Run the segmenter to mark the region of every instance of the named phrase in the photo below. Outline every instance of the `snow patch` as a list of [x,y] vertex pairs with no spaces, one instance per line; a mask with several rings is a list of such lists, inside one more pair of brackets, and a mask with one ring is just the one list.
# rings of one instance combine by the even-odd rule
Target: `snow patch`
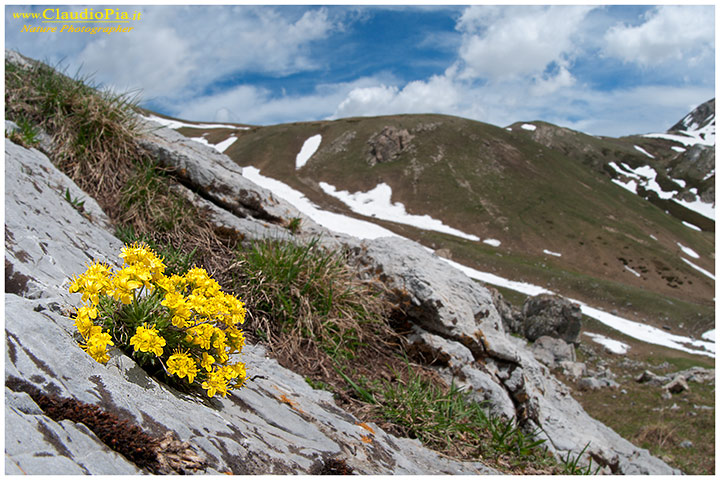
[[676,242],[676,243],[685,254],[696,259],[699,259],[700,257],[695,251],[690,248],[685,246],[678,242]]
[[522,129],[530,131],[535,131],[537,127],[535,125],[531,124],[523,124],[521,127]]
[[715,146],[715,128],[713,124],[703,129],[692,132],[681,132],[684,134],[671,134],[663,133],[645,134],[644,137],[651,138],[656,138],[668,140],[683,144],[684,146],[689,147],[696,145]]
[[657,237],[653,236],[655,235],[649,234],[651,235],[649,235],[651,239],[652,237],[652,239],[657,241],[658,240]]
[[649,153],[641,147],[634,145],[634,148],[638,151],[642,153],[650,158],[656,158],[651,154]]
[[258,169],[248,165],[242,169],[242,175],[257,184],[269,190],[275,195],[286,200],[317,223],[333,231],[357,237],[363,239],[370,239],[398,235],[373,223],[342,215],[322,210],[308,199],[304,194],[277,180],[261,175]]
[[178,129],[184,127],[203,129],[210,128],[228,128],[246,130],[250,127],[240,127],[235,125],[223,124],[212,124],[188,123],[164,118],[154,115],[145,116],[141,115],[144,118],[155,122],[172,129]]
[[687,187],[686,186],[686,181],[682,179],[672,179],[672,180],[683,188]]
[[631,180],[627,183],[623,183],[623,182],[617,179],[612,179],[611,181],[616,184],[632,193],[637,194],[637,184],[635,180]]
[[699,198],[691,202],[674,198],[672,200],[677,203],[710,219],[715,220],[715,208],[714,204],[706,203],[700,200]]
[[232,136],[217,144],[211,144],[206,138],[202,137],[188,137],[192,140],[205,145],[213,148],[222,153],[231,145],[237,140],[237,137]]
[[314,153],[316,152],[320,145],[322,138],[323,137],[319,134],[307,138],[296,157],[296,169],[299,169],[304,166]]
[[544,253],[548,255],[556,256],[557,257],[561,257],[562,255],[561,253],[553,252],[546,249],[544,249],[543,252]]
[[681,258],[682,262],[683,261],[693,268],[710,278],[714,281],[715,280],[715,276],[710,272],[696,265],[690,261],[682,257]]
[[670,148],[678,153],[682,153],[686,151],[686,149],[682,147],[674,146]]
[[483,240],[483,244],[484,243],[494,247],[499,247],[501,244],[502,243],[498,240],[494,239],[487,239]]
[[319,186],[327,194],[340,200],[354,212],[367,216],[413,226],[421,229],[441,232],[474,241],[480,241],[479,237],[461,231],[448,226],[428,215],[417,215],[409,214],[402,203],[397,202],[391,203],[392,190],[388,184],[381,183],[368,192],[360,192],[350,193],[346,191],[337,191],[335,187],[325,182],[319,182]]
[[707,180],[713,176],[715,175],[715,169],[712,170],[712,171],[705,175],[705,178],[704,176],[703,181]]
[[633,274],[637,277],[641,277],[641,274],[634,270],[630,267],[626,265],[625,264],[624,268]]
[[586,335],[590,337],[593,341],[602,345],[609,351],[616,354],[625,354],[630,349],[629,345],[624,343],[604,336],[600,334],[593,333],[587,332],[582,332]]
[[715,328],[711,330],[707,331],[702,334],[701,337],[702,338],[709,341],[714,342],[715,342]]
[[217,150],[223,153],[237,140],[237,136],[231,136],[224,140],[214,146]]
[[698,231],[702,231],[702,229],[688,222],[684,221],[682,221],[682,224],[694,230]]

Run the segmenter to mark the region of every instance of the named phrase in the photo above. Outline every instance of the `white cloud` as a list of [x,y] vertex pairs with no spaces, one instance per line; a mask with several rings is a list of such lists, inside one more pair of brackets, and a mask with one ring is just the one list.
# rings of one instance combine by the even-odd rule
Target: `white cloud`
[[346,98],[339,104],[332,118],[356,116],[379,115],[401,113],[427,113],[457,111],[462,98],[459,86],[446,76],[434,76],[426,81],[416,81],[410,82],[401,89],[395,86],[382,85],[352,89],[348,94]]
[[646,14],[644,23],[638,26],[617,25],[608,30],[604,38],[606,44],[604,50],[607,55],[613,56],[628,62],[636,62],[642,65],[657,65],[668,61],[693,60],[706,55],[714,55],[715,32],[714,23],[714,11],[712,6],[701,7],[695,6],[660,6]]
[[337,108],[350,93],[374,85],[382,84],[382,80],[388,80],[387,75],[377,77],[364,77],[349,83],[327,84],[318,85],[313,92],[306,94],[275,96],[269,90],[249,85],[241,85],[216,93],[195,97],[189,100],[175,99],[168,101],[164,107],[174,115],[181,118],[202,121],[233,122],[263,125],[284,122],[289,118],[308,121],[330,117]]
[[[194,96],[206,90],[210,85],[238,72],[251,72],[275,75],[285,75],[319,68],[311,56],[310,44],[325,38],[337,27],[325,8],[307,10],[301,13],[291,8],[236,6],[185,6],[172,7],[156,6],[131,7],[126,10],[142,11],[141,21],[133,22],[133,32],[95,35],[65,33],[36,35],[20,34],[20,22],[6,18],[7,41],[25,54],[44,61],[50,51],[52,63],[64,59],[69,71],[96,74],[96,79],[116,89],[142,89],[144,98]],[[19,7],[11,11],[29,11],[30,7]]]
[[[182,90],[186,87],[191,73],[195,70],[193,56],[192,46],[173,29],[162,27],[150,29],[142,29],[133,35],[114,34],[119,38],[110,38],[112,35],[105,35],[90,43],[72,60],[82,66],[82,70],[94,75],[98,81],[111,85],[116,89],[122,91],[141,89],[144,99]],[[132,55],[137,51],[142,51],[143,55]]]
[[467,9],[458,22],[458,28],[463,34],[463,43],[458,54],[464,65],[459,75],[463,78],[484,78],[492,80],[521,75],[539,75],[553,62],[560,63],[573,56],[574,50],[573,38],[585,17],[592,7],[576,6],[522,6],[498,7],[474,6]]

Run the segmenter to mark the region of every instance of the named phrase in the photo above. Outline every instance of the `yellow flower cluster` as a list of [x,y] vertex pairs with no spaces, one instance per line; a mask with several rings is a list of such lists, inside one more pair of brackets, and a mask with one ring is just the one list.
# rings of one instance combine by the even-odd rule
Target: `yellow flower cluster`
[[[242,362],[229,363],[231,354],[241,353],[245,340],[243,332],[237,327],[245,321],[246,310],[244,303],[232,295],[222,292],[218,283],[202,268],[194,267],[184,275],[165,276],[165,264],[145,245],[133,244],[122,249],[123,268],[114,273],[109,266],[94,261],[84,273],[71,280],[70,293],[82,293],[82,301],[89,303],[77,309],[75,324],[83,338],[82,348],[99,363],[106,363],[109,359],[106,346],[115,345],[112,340],[119,341],[121,347],[132,347],[134,351],[149,354],[158,359],[168,375],[174,375],[192,384],[197,377],[210,398],[218,393],[225,396],[230,389],[242,386],[246,378],[245,366]],[[168,357],[165,347],[174,352]]]

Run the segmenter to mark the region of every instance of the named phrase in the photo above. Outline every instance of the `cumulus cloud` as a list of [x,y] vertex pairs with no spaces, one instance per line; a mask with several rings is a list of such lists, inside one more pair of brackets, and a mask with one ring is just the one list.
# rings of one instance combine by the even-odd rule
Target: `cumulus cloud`
[[370,87],[355,88],[348,93],[346,98],[339,104],[332,117],[337,118],[349,116],[361,116],[391,114],[400,112],[405,113],[431,113],[456,111],[462,98],[458,86],[450,79],[444,76],[434,76],[426,81],[413,81],[402,87],[381,85]]
[[461,78],[483,78],[494,80],[512,76],[539,74],[551,63],[565,61],[575,54],[573,39],[585,17],[592,7],[578,6],[522,6],[496,7],[474,6],[466,10],[458,22],[457,28],[463,35],[463,42],[458,54],[464,66],[460,74]]
[[654,66],[668,61],[691,60],[714,54],[715,31],[714,26],[714,10],[712,6],[701,7],[669,6],[660,6],[646,14],[643,23],[637,26],[617,25],[608,30],[604,37],[605,43],[605,53],[628,62],[635,62],[647,66]]

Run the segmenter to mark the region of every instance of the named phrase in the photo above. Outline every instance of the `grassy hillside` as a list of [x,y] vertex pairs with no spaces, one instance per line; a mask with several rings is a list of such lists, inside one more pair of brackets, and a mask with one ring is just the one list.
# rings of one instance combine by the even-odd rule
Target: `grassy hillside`
[[[683,225],[679,219],[650,202],[615,185],[604,164],[612,161],[636,166],[651,160],[634,148],[638,139],[597,138],[535,121],[535,131],[524,130],[519,123],[506,129],[466,119],[439,115],[402,115],[370,118],[351,118],[328,122],[305,122],[239,130],[184,128],[182,133],[217,143],[233,134],[239,138],[225,153],[240,164],[257,166],[264,175],[283,180],[325,208],[356,216],[339,201],[323,193],[317,183],[325,181],[340,190],[367,191],[384,182],[392,187],[392,202],[402,202],[410,214],[429,215],[469,234],[502,241],[499,247],[380,220],[381,225],[433,248],[448,248],[456,260],[506,277],[547,286],[566,294],[649,323],[668,326],[681,333],[700,334],[714,323],[714,282],[681,260],[681,244],[694,250],[701,258],[689,260],[708,271],[714,271],[714,232],[697,232]],[[389,162],[372,164],[371,141],[387,126],[407,131],[411,138],[405,149]],[[321,146],[302,169],[295,169],[295,158],[307,137],[322,134]],[[543,250],[560,253],[560,257],[547,254]]]

